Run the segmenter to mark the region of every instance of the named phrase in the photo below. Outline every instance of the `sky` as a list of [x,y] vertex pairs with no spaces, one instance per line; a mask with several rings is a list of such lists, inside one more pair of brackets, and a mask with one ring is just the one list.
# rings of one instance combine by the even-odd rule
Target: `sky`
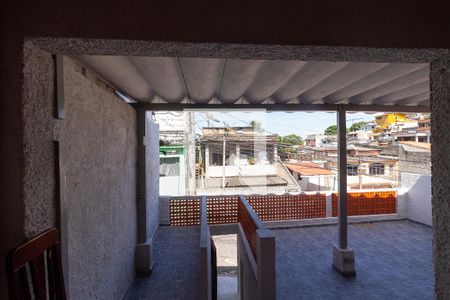
[[[206,114],[202,112],[196,113],[196,131],[200,134],[200,129],[208,126],[208,119],[210,127],[223,127],[225,122],[227,126],[249,126],[250,121],[254,120],[261,123],[263,128],[270,133],[282,135],[295,134],[299,135],[303,138],[310,134],[323,133],[326,128],[331,125],[336,125],[336,113],[320,112],[291,112],[293,113],[281,112],[251,111],[208,111]],[[359,112],[357,113],[347,113],[347,127],[354,123],[362,121],[374,121],[376,115]]]

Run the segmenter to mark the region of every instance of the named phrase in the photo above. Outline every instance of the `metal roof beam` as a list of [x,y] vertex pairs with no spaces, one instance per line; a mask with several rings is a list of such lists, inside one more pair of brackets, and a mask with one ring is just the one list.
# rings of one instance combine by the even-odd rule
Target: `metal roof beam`
[[191,104],[149,103],[135,103],[131,104],[136,107],[140,107],[150,111],[172,111],[195,110],[234,110],[238,111],[247,110],[288,111],[286,112],[305,111],[327,111],[334,112],[342,109],[346,111],[365,112],[404,112],[423,113],[430,112],[430,107],[426,106],[413,106],[391,105],[367,105],[345,104]]

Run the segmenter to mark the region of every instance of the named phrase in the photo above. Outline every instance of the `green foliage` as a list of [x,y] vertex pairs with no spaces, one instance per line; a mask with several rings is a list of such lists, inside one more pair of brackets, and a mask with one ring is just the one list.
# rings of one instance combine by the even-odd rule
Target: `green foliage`
[[298,145],[302,145],[303,143],[302,138],[299,136],[295,134],[290,134],[288,135],[283,137],[282,140],[283,144]]
[[350,126],[349,131],[352,132],[359,130],[367,123],[363,121],[360,122],[354,123]]
[[279,144],[279,151],[281,152],[288,153],[296,153],[296,149],[292,146],[300,145],[304,144],[303,143],[303,141],[301,137],[295,134],[288,134],[290,135],[282,136],[276,135],[278,146]]
[[251,127],[255,128],[259,128],[261,127],[261,123],[254,120],[253,120],[248,123],[252,126]]
[[324,134],[329,135],[336,135],[337,133],[337,125],[333,125],[329,126],[329,127],[325,129]]

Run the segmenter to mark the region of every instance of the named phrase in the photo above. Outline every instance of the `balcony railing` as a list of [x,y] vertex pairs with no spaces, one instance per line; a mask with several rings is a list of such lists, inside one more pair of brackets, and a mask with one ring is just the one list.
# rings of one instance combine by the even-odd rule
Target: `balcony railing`
[[[333,217],[337,216],[338,197],[337,193],[328,194],[324,193],[310,194],[258,195],[252,195],[244,197],[252,209],[261,221],[284,221]],[[397,213],[397,193],[393,190],[382,190],[384,191],[356,192],[352,192],[348,193],[348,215],[351,216],[393,214]],[[244,217],[239,210],[242,196],[233,195],[231,196],[206,196],[207,212],[207,224],[221,224],[240,223],[240,218]],[[174,197],[170,199],[170,225],[175,226],[200,225],[200,197]]]
[[[271,231],[266,229],[264,221],[285,221],[307,219],[316,219],[320,222],[324,222],[323,218],[337,216],[338,200],[338,193],[315,193],[317,194],[252,195],[175,197],[171,198],[169,203],[170,225],[175,226],[181,226],[200,225],[200,287],[201,299],[211,299],[216,291],[217,281],[215,248],[208,225],[227,224],[237,224],[237,245],[239,261],[238,273],[246,278],[242,284],[246,287],[240,289],[241,298],[256,299],[275,299],[276,282],[275,261],[275,238]],[[348,215],[353,216],[385,214],[395,214],[397,210],[397,191],[353,192],[348,193]]]
[[275,258],[275,237],[264,225],[245,197],[241,196],[210,197],[208,200],[206,196],[184,199],[176,198],[170,203],[171,221],[175,226],[192,225],[200,224],[200,299],[214,299],[217,291],[216,254],[215,246],[210,233],[208,224],[217,224],[238,223],[238,244],[237,248],[239,252],[239,276],[245,276],[246,280],[241,283],[240,291],[242,299],[275,299],[276,283]]
[[[349,216],[364,215],[392,214],[396,213],[396,204],[397,196],[396,191],[379,191],[375,192],[352,192],[347,194],[347,202],[348,214]],[[338,212],[338,194],[333,192],[332,197],[332,216],[337,218]]]

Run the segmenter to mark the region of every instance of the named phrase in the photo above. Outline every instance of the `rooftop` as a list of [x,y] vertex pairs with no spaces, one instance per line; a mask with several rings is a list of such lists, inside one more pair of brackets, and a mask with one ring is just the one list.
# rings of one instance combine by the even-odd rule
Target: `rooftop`
[[290,170],[298,173],[305,176],[312,175],[335,175],[332,171],[319,167],[319,165],[313,163],[307,164],[309,163],[302,163],[298,164],[286,164],[286,167]]
[[[287,185],[287,181],[284,179],[277,176],[250,176],[246,177],[225,177],[225,187],[241,187],[262,186],[283,186]],[[218,188],[222,186],[222,178],[205,178],[205,187],[210,188]]]
[[402,141],[398,143],[402,144],[400,145],[405,145],[411,147],[417,148],[430,150],[431,148],[431,143],[420,142],[408,141]]

